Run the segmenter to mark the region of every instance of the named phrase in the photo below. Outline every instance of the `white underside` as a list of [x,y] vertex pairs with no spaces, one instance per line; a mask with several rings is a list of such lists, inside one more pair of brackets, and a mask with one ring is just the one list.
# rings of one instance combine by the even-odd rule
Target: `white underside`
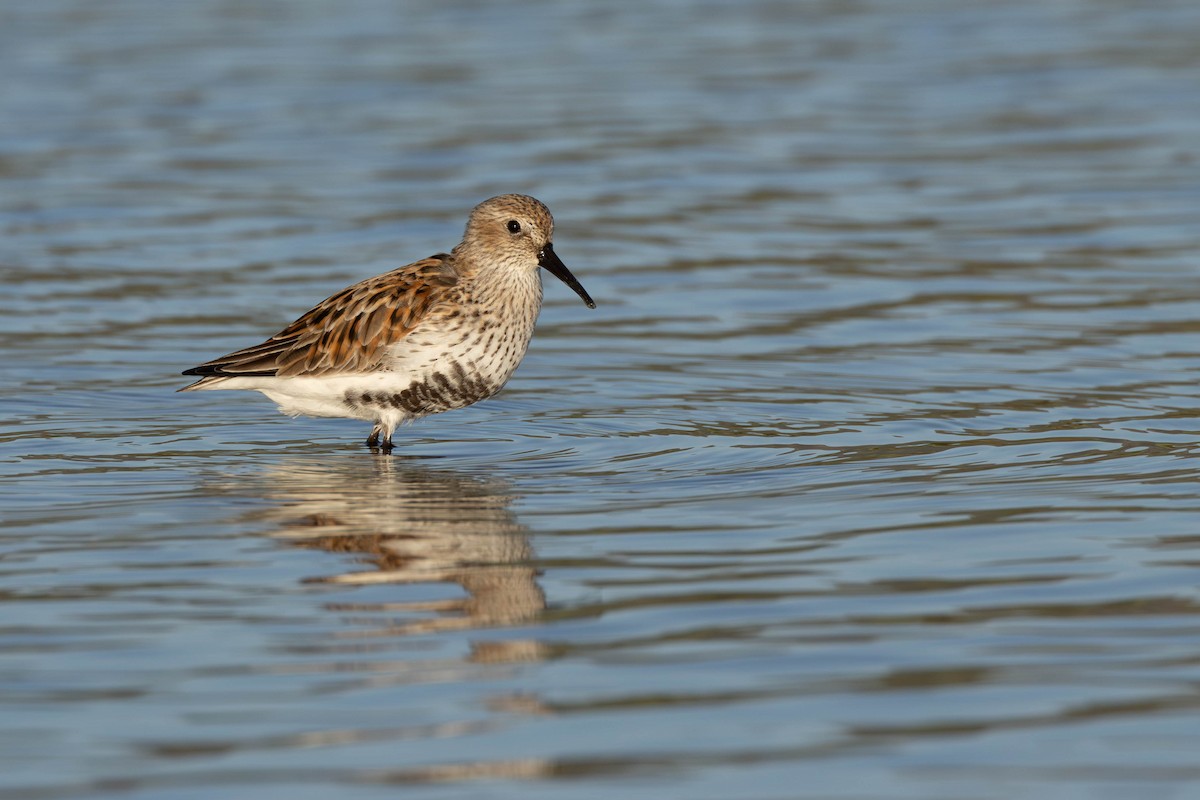
[[378,422],[392,428],[408,420],[412,416],[403,410],[366,408],[351,406],[344,401],[346,394],[360,395],[366,392],[396,393],[408,388],[413,382],[413,376],[387,372],[352,376],[320,377],[257,378],[239,377],[225,378],[196,388],[200,390],[249,390],[258,391],[277,404],[281,412],[290,416],[336,417]]

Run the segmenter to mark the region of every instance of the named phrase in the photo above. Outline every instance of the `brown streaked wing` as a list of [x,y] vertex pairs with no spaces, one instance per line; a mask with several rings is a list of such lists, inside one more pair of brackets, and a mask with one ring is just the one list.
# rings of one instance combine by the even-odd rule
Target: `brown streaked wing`
[[363,281],[334,294],[266,341],[197,366],[183,374],[205,376],[318,376],[334,373],[351,373],[368,371],[378,365],[387,347],[404,339],[457,282],[457,275],[448,262],[449,256],[437,255]]

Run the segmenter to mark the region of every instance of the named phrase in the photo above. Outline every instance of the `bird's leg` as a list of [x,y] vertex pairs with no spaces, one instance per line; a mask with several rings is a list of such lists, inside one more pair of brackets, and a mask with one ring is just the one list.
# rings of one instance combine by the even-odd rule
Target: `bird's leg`
[[380,441],[380,436],[382,432],[382,425],[376,424],[373,428],[370,435],[366,441],[366,445],[371,448],[374,448],[378,446]]
[[381,452],[386,455],[391,453],[394,447],[390,431],[383,440],[381,448]]

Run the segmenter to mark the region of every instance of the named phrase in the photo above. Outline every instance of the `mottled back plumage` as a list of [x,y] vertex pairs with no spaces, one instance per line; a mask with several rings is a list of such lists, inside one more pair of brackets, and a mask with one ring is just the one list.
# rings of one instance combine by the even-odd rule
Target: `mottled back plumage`
[[447,299],[447,290],[458,284],[458,275],[450,264],[450,256],[441,254],[357,283],[331,296],[263,343],[237,351],[187,370],[182,374],[205,376],[195,387],[212,377],[314,376],[367,372],[377,368],[388,346],[401,341],[429,314],[430,310]]

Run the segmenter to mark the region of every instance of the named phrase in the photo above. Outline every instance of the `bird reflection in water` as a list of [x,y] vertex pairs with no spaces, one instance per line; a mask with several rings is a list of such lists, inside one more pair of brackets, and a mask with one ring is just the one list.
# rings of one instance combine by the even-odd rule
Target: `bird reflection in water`
[[[305,461],[281,464],[267,476],[270,521],[278,527],[270,534],[300,547],[359,554],[370,568],[312,580],[340,584],[379,584],[456,583],[467,593],[462,599],[344,605],[339,609],[382,613],[410,621],[392,622],[372,635],[404,635],[519,625],[537,619],[545,607],[545,597],[538,584],[527,532],[509,508],[514,496],[505,482],[446,470],[429,469],[417,462],[378,457],[334,464]],[[541,660],[543,647],[537,641],[497,641],[471,644],[473,662],[505,662]]]

